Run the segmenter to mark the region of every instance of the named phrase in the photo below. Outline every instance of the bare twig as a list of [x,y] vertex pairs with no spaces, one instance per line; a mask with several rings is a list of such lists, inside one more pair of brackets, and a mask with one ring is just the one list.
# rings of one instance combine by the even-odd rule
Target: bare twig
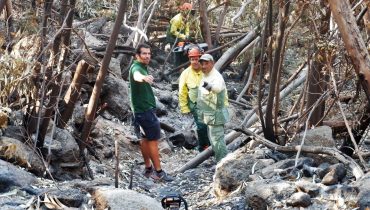
[[[337,104],[343,117],[343,119],[347,128],[350,138],[354,146],[355,150],[355,151],[358,155],[359,159],[363,165],[363,166],[367,171],[368,169],[367,165],[366,163],[361,155],[361,151],[360,151],[355,139],[354,138],[352,131],[352,129],[351,129],[344,113],[343,108],[340,103],[340,101],[337,101]],[[338,97],[338,91],[336,83],[334,76],[333,70],[331,68],[330,74],[336,96]]]

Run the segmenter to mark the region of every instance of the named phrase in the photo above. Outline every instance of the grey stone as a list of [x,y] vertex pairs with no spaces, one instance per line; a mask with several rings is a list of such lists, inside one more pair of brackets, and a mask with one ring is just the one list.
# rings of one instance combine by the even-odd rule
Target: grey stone
[[308,194],[312,197],[316,197],[319,193],[320,191],[320,187],[318,185],[311,182],[306,181],[302,180],[295,183],[297,188],[299,190]]
[[311,205],[311,200],[310,196],[306,193],[300,192],[296,192],[298,193],[294,193],[287,201],[287,205],[289,206],[298,207],[309,207],[307,206]]
[[31,185],[39,183],[39,180],[32,174],[12,165],[12,164],[9,163],[0,159],[0,192],[6,192],[14,187],[25,188],[29,187]]
[[296,188],[295,188],[293,183],[281,180],[275,179],[277,180],[268,179],[270,180],[260,180],[247,183],[245,191],[245,195],[248,205],[255,209],[266,209],[266,206],[273,206],[273,202],[278,201],[282,201],[290,197],[294,193],[296,192]]
[[31,172],[35,173],[37,175],[41,175],[44,173],[45,169],[44,165],[38,154],[35,153],[33,149],[26,145],[22,142],[16,139],[11,138],[3,136],[4,137],[0,137],[0,157],[1,157],[8,160],[8,161],[25,168]]
[[338,164],[336,164],[329,167],[329,171],[323,178],[321,182],[322,184],[329,185],[337,184],[339,182],[346,176],[346,170],[344,166],[344,164],[340,163]]
[[258,171],[267,166],[265,161],[261,162],[257,159],[255,159],[253,155],[246,154],[246,147],[243,147],[235,152],[230,154],[226,157],[216,166],[216,170],[214,178],[214,190],[216,195],[221,197],[231,192],[236,189],[239,185],[245,181],[250,181],[249,175],[252,173],[252,166],[256,163],[254,170]]
[[104,94],[102,94],[102,103],[106,102],[108,106],[107,109],[110,113],[121,121],[127,118],[129,113],[130,113],[130,104],[128,96],[128,88],[127,84],[123,79],[114,77],[109,75],[110,76],[106,77],[103,89]]
[[[332,135],[332,129],[328,126],[322,126],[309,130],[307,130],[306,135],[304,141],[304,145],[309,146],[331,147],[335,147],[336,145]],[[304,132],[302,132],[293,139],[290,143],[292,145],[300,145],[303,137],[304,136]]]
[[115,189],[98,189],[92,194],[95,201],[97,209],[104,209],[119,210],[123,209],[128,210],[161,210],[163,209],[160,203],[155,200],[155,199],[131,190]]

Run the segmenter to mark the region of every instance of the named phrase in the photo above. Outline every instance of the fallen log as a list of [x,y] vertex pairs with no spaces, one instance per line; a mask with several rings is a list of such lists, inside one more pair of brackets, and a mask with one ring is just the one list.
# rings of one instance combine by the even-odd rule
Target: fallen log
[[[208,148],[200,153],[195,157],[191,160],[189,161],[178,169],[175,170],[175,173],[182,173],[189,169],[193,168],[197,166],[209,158],[213,153],[212,147],[208,147]],[[225,136],[225,141],[227,145],[229,144],[235,139],[241,135],[241,133],[239,132],[231,132]]]
[[243,39],[233,46],[231,47],[224,53],[223,54],[219,60],[215,63],[214,68],[221,72],[222,72],[222,69],[234,59],[245,47],[258,37],[258,32],[257,34],[256,29],[255,29],[251,31],[243,38]]

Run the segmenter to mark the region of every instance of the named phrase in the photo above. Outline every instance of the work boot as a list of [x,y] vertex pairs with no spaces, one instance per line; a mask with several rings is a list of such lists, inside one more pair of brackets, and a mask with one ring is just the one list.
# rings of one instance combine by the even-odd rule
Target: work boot
[[170,182],[174,180],[174,178],[166,173],[166,172],[162,170],[162,171],[158,173],[157,171],[154,171],[151,176],[151,178],[157,181],[161,181]]
[[153,173],[154,169],[151,165],[149,168],[145,168],[143,174],[144,176],[148,178],[151,177],[152,173]]

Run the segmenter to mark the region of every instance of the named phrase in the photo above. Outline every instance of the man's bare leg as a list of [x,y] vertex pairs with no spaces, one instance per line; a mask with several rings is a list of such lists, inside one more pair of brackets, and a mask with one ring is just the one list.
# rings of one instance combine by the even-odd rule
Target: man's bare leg
[[150,151],[149,146],[150,148],[149,142],[151,142],[145,139],[145,138],[141,140],[140,148],[141,150],[145,165],[146,169],[147,168],[151,167],[151,164],[150,159],[151,159],[150,155]]
[[148,145],[149,155],[152,162],[155,170],[158,171],[160,171],[161,170],[160,159],[158,147],[158,141],[156,140],[152,140],[154,141],[147,141]]

